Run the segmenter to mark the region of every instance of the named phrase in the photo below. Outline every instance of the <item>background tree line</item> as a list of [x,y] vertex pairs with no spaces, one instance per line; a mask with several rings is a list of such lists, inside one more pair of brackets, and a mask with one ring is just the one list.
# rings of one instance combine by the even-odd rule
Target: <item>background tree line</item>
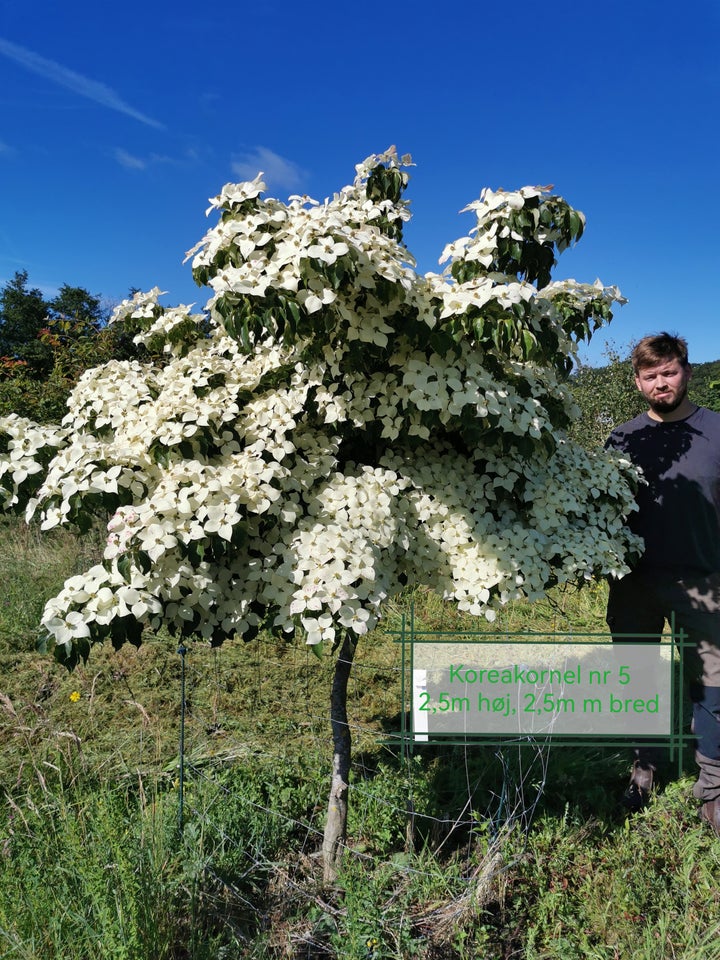
[[40,423],[57,422],[64,416],[67,396],[84,370],[112,359],[129,359],[140,355],[141,349],[133,343],[132,334],[120,324],[107,325],[111,310],[107,303],[84,288],[63,284],[55,297],[47,299],[38,288],[29,287],[27,271],[18,271],[0,290],[0,416],[14,412]]

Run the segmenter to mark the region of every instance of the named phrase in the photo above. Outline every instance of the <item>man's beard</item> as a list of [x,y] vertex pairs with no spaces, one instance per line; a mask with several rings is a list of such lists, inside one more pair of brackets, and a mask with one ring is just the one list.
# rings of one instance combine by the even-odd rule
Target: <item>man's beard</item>
[[675,398],[666,400],[658,399],[652,399],[648,398],[650,408],[655,412],[661,414],[666,414],[674,412],[683,402],[687,394],[687,387],[684,387]]

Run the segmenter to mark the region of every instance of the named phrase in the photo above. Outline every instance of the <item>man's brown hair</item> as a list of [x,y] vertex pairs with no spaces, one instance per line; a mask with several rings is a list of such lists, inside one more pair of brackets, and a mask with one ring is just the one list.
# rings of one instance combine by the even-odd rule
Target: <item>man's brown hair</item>
[[688,366],[688,349],[686,340],[675,335],[665,332],[659,334],[646,336],[639,341],[634,348],[631,355],[631,360],[634,372],[637,376],[640,369],[646,367],[653,367],[676,358],[684,368]]

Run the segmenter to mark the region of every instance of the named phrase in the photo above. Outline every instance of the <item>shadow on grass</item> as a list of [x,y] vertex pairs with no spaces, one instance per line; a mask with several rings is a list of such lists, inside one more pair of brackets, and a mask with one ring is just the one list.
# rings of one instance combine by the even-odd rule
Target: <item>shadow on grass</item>
[[[593,821],[605,832],[625,830],[628,813],[621,800],[628,785],[633,756],[632,746],[599,746],[590,741],[576,745],[559,745],[540,740],[519,742],[509,739],[499,745],[470,740],[463,744],[416,744],[411,747],[394,740],[400,727],[399,714],[382,724],[389,736],[386,748],[399,775],[405,775],[408,785],[408,805],[420,843],[427,842],[434,848],[439,843],[463,844],[479,827],[493,834],[511,825],[528,832],[536,820],[543,818],[571,818],[574,822]],[[667,786],[697,775],[691,744],[685,744],[680,764],[677,752],[672,758],[669,749],[658,749],[655,797],[661,797]],[[378,754],[357,754],[353,769],[371,779]],[[414,781],[422,780],[422,806],[413,800]]]

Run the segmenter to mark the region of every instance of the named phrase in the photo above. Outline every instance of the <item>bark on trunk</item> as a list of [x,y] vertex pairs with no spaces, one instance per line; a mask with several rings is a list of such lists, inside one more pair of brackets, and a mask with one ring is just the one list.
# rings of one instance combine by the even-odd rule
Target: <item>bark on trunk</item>
[[355,650],[355,640],[346,632],[335,666],[331,695],[331,724],[333,743],[333,766],[327,816],[322,847],[324,867],[324,882],[329,885],[335,882],[345,842],[347,830],[348,788],[351,754],[351,737],[347,717],[347,687]]

